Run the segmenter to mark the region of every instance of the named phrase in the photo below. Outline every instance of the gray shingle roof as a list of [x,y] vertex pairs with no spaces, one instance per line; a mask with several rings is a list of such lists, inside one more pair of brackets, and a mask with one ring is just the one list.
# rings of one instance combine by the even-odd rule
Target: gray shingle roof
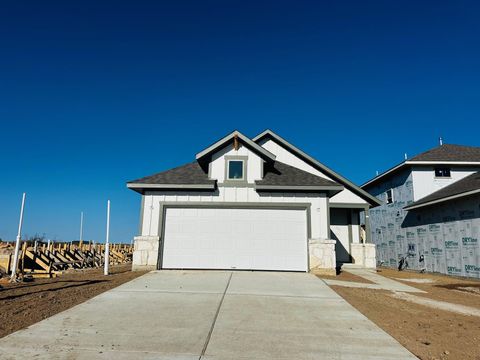
[[480,162],[480,147],[458,145],[452,144],[445,144],[426,151],[398,164],[364,183],[361,188],[366,189],[377,183],[387,176],[392,176],[400,171],[413,165],[417,162],[443,162],[447,164],[450,162],[464,162],[471,163]]
[[[256,185],[260,188],[265,187],[278,187],[278,191],[283,188],[293,190],[292,188],[297,188],[300,190],[319,190],[322,188],[337,192],[344,188],[341,185],[335,182],[309,173],[291,166],[278,162],[265,164],[264,179],[256,181]],[[215,185],[216,181],[209,179],[207,174],[203,170],[197,161],[169,170],[128,182],[127,184],[133,185],[138,189],[142,189],[144,184],[146,189],[151,185],[165,185],[166,189],[170,185],[177,188],[182,185],[187,189],[193,185]]]
[[444,161],[448,162],[451,161],[474,162],[480,162],[480,147],[467,146],[450,144],[445,144],[424,152],[408,160],[411,161]]
[[333,181],[320,177],[299,169],[277,161],[274,163],[266,165],[264,173],[264,179],[255,181],[257,185],[286,186],[315,186],[319,187],[328,186],[341,186],[341,185]]
[[430,203],[435,203],[440,201],[454,196],[456,197],[462,194],[465,194],[476,190],[480,190],[480,172],[477,172],[464,178],[433,193],[405,207],[406,210],[422,206],[425,206]]
[[208,178],[208,173],[207,175],[196,161],[165,171],[128,182],[130,184],[134,183],[137,184],[163,184],[186,185],[193,185],[191,184],[202,185],[215,184],[215,181]]

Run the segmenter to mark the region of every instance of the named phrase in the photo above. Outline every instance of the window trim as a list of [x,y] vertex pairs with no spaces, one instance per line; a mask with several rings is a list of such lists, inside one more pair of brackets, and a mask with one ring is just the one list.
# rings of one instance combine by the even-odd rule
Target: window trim
[[[391,189],[386,190],[385,195],[385,200],[386,204],[393,204],[395,200],[394,199],[394,195],[393,188],[389,188]],[[391,200],[389,203],[389,199],[388,192],[391,192]]]
[[[247,183],[247,168],[248,156],[225,156],[225,172],[224,183],[231,184],[236,184]],[[229,171],[230,161],[241,161],[243,166],[242,169],[243,174],[242,172],[243,177],[241,179],[237,179],[229,178]]]
[[[245,171],[244,173],[245,164],[244,160],[232,159],[231,159],[227,161],[227,180],[232,181],[243,181],[245,177]],[[230,177],[230,167],[232,162],[241,163],[241,175],[243,176],[236,178]]]
[[[434,178],[437,179],[451,179],[451,168],[449,167],[435,167],[434,170]],[[449,176],[442,176],[444,175],[437,176],[437,170],[441,171],[448,170],[449,174]]]

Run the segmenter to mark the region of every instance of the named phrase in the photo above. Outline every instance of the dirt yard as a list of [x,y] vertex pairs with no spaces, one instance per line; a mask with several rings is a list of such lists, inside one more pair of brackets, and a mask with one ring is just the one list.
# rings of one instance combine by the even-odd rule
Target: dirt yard
[[[480,360],[480,317],[460,315],[452,312],[440,310],[394,298],[389,291],[333,286],[331,287],[351,304],[421,359],[443,359]],[[422,274],[411,272],[400,272],[390,269],[379,269],[379,274],[402,282],[408,285],[427,291],[428,293],[415,295],[476,308],[480,308],[480,281],[463,279],[440,275]],[[336,279],[342,280],[340,276]]]
[[331,275],[317,274],[318,277],[324,279],[336,280],[345,281],[356,282],[368,284],[372,284],[372,282],[364,278],[345,271],[341,271],[338,275]]
[[0,301],[0,338],[74,306],[110,289],[122,284],[144,274],[144,272],[131,272],[131,264],[111,266],[112,275],[103,276],[103,269],[98,268],[68,273],[52,279],[39,279],[26,283],[10,284],[1,278]]

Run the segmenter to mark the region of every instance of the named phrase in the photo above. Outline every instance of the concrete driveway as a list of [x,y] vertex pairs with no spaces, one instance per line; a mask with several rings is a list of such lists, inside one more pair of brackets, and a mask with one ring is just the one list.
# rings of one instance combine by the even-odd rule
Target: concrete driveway
[[411,353],[342,299],[321,280],[310,274],[268,272],[177,271],[152,272],[68,310],[0,340],[0,359],[21,359],[29,357],[37,359],[211,359],[394,359],[417,359]]

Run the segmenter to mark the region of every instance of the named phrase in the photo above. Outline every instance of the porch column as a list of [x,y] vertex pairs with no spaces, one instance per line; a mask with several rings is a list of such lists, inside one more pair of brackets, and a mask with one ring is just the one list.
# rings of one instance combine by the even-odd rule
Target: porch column
[[364,245],[366,243],[372,243],[371,236],[370,226],[369,211],[369,207],[365,207],[364,209],[365,215],[365,238],[363,241]]
[[[311,212],[312,232],[308,242],[309,248],[309,270],[315,273],[321,273],[331,275],[336,275],[336,263],[335,240],[330,239],[330,214],[329,199],[325,196],[319,205],[317,209],[313,208]],[[316,221],[318,226],[314,226]],[[316,228],[318,228],[316,231],[312,231]]]

